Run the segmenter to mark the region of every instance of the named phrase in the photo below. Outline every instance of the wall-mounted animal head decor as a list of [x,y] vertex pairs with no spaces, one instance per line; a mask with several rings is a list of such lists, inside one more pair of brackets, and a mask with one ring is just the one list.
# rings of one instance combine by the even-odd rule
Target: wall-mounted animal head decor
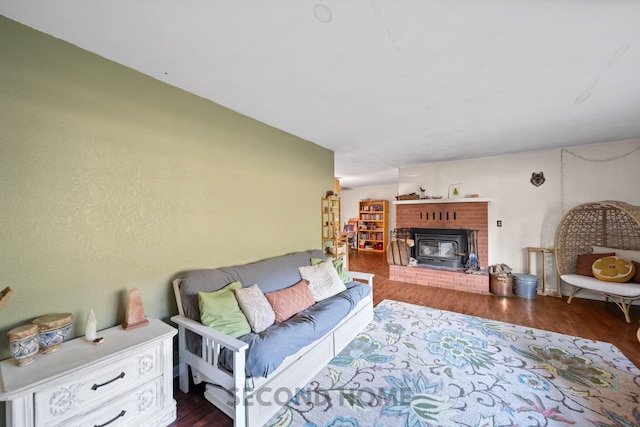
[[530,182],[535,186],[538,187],[542,185],[545,181],[545,178],[542,172],[537,173],[533,172],[532,175]]

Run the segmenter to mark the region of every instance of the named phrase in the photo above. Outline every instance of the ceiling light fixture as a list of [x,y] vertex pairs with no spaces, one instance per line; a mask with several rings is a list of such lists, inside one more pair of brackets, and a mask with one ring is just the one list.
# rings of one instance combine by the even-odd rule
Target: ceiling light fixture
[[323,23],[328,23],[332,21],[332,12],[330,8],[323,4],[317,3],[314,7],[313,13],[317,20]]

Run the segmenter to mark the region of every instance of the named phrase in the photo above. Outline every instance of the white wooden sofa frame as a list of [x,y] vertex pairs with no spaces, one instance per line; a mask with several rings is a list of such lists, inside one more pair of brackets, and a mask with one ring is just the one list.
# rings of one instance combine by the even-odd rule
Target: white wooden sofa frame
[[[592,247],[597,246],[636,251],[640,250],[640,207],[619,201],[602,201],[582,204],[571,209],[565,214],[558,227],[555,238],[555,250],[558,273],[562,281],[572,287],[567,303],[570,304],[574,296],[584,290],[596,293],[604,296],[606,301],[612,300],[623,312],[626,322],[630,323],[629,309],[633,301],[640,299],[640,285],[634,284],[605,282],[592,277],[575,275],[578,255],[592,252]],[[640,328],[638,334],[640,340]]]
[[[180,294],[181,279],[175,279],[173,286],[179,314],[170,319],[178,325],[178,342],[179,362],[178,369],[180,390],[187,394],[189,390],[189,368],[195,385],[206,381],[205,398],[234,420],[234,427],[256,426],[263,425],[324,367],[373,320],[373,292],[359,303],[331,332],[285,359],[281,366],[266,378],[245,378],[245,355],[248,345],[244,342],[219,332],[185,316]],[[202,337],[202,356],[188,350],[186,339],[187,329]],[[218,367],[220,352],[223,347],[233,351],[233,373]],[[364,281],[372,288],[374,274],[347,271],[347,276],[352,280]]]

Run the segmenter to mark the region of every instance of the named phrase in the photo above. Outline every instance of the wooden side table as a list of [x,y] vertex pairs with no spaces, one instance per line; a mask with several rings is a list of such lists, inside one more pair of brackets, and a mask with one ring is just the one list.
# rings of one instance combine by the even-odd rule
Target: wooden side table
[[558,288],[557,293],[547,294],[546,285],[546,256],[549,254],[553,254],[554,250],[550,248],[528,247],[528,256],[527,260],[528,268],[528,273],[532,275],[531,266],[531,255],[541,253],[542,255],[542,269],[541,288],[542,286],[541,294],[562,297],[560,290],[560,279],[558,276]]

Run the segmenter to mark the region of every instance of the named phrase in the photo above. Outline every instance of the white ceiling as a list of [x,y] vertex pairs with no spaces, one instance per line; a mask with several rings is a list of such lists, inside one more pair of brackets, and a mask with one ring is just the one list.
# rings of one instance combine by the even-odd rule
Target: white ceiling
[[397,182],[398,167],[586,144],[640,138],[640,0],[354,0],[350,1],[324,0],[221,1],[215,0],[0,0],[1,14],[226,107],[335,151],[335,170],[343,185],[349,187]]

